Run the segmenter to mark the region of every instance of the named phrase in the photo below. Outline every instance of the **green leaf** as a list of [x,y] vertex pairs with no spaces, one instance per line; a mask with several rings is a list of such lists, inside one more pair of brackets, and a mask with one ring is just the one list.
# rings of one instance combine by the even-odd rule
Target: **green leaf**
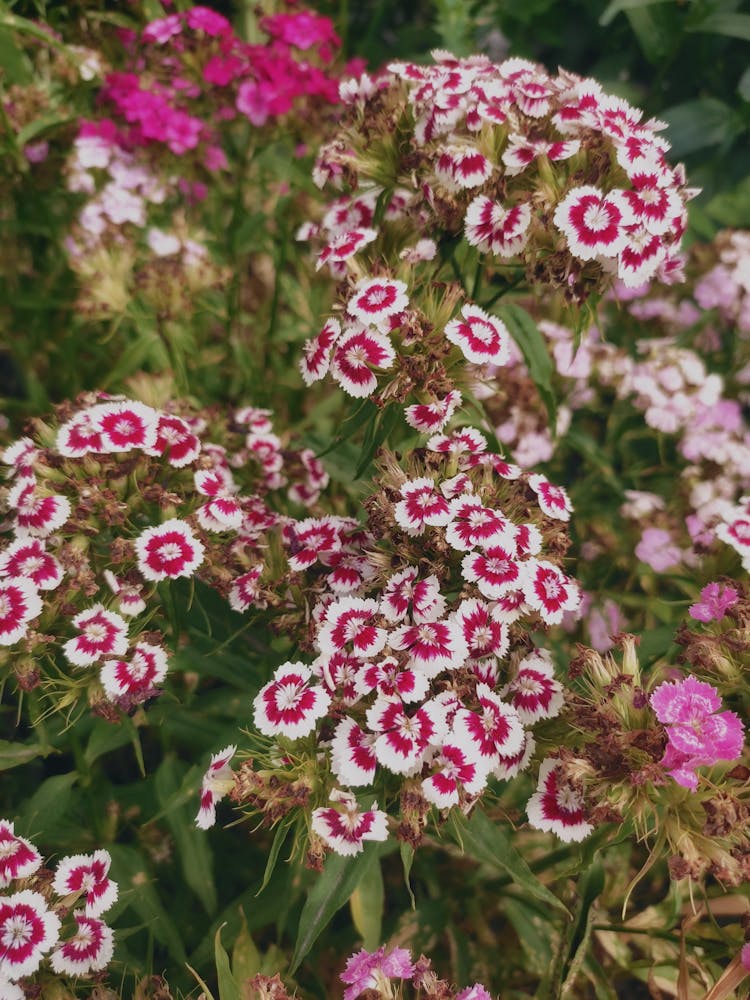
[[738,82],[737,91],[744,101],[750,102],[750,66],[743,73]]
[[718,11],[714,11],[698,23],[685,28],[689,32],[718,34],[750,41],[750,14],[735,13]]
[[57,825],[73,801],[72,789],[80,776],[75,772],[49,777],[38,786],[32,796],[24,802],[19,812],[19,832],[34,839],[42,830],[48,840],[54,836]]
[[378,415],[377,419],[368,427],[368,431],[362,446],[361,458],[354,474],[354,479],[359,479],[368,468],[378,450],[388,439],[393,430],[400,424],[403,414],[403,409],[399,404],[393,403],[387,405]]
[[261,885],[256,895],[260,895],[267,886],[272,876],[281,850],[287,838],[288,833],[295,821],[287,819],[280,822],[276,830],[267,861]]
[[659,115],[669,124],[668,138],[672,145],[672,155],[677,158],[702,149],[730,142],[742,128],[741,122],[731,107],[716,98],[705,97],[671,107]]
[[51,751],[38,743],[28,744],[14,741],[0,740],[0,772],[23,765],[40,756],[47,756]]
[[21,48],[16,42],[11,32],[2,26],[0,30],[0,64],[6,80],[12,84],[28,84],[32,79],[32,69],[27,57]]
[[522,353],[532,379],[547,410],[553,435],[556,429],[557,417],[556,401],[552,390],[551,383],[555,368],[550,356],[545,339],[530,314],[524,308],[512,303],[505,303],[500,306],[497,311]]
[[384,905],[384,886],[380,862],[370,867],[364,874],[351,896],[350,901],[353,922],[363,941],[364,948],[372,952],[379,947],[381,939],[383,909]]
[[409,844],[405,842],[401,842],[400,847],[400,853],[403,869],[404,882],[410,898],[412,911],[416,909],[416,902],[410,879],[411,871],[415,853],[414,848]]
[[600,26],[605,27],[609,25],[619,13],[635,10],[655,4],[660,3],[672,3],[674,0],[612,0],[601,15],[599,19]]
[[251,980],[261,969],[261,956],[253,940],[248,928],[244,910],[240,907],[241,923],[240,930],[235,939],[232,951],[232,973],[239,986],[243,1000],[248,992],[246,981]]
[[468,855],[505,873],[530,896],[558,910],[570,915],[563,903],[537,879],[522,856],[512,844],[506,830],[494,823],[479,809],[475,809],[469,822],[452,811],[451,818],[456,839]]
[[367,843],[362,853],[353,858],[332,854],[327,859],[324,870],[317,878],[308,894],[300,917],[295,948],[289,973],[294,973],[309,950],[335,914],[349,899],[370,868],[378,860],[383,844]]
[[232,973],[228,955],[221,942],[221,932],[223,925],[216,931],[214,942],[215,961],[217,973],[219,1000],[241,1000],[240,990]]
[[18,132],[17,139],[18,146],[21,148],[41,133],[49,129],[78,120],[76,116],[53,113],[42,116],[30,122],[26,125]]

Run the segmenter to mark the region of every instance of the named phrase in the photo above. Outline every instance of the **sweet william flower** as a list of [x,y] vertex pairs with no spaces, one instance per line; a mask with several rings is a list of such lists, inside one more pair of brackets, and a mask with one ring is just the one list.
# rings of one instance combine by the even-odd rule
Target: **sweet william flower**
[[348,314],[366,326],[372,325],[382,332],[387,333],[390,327],[390,320],[408,307],[407,286],[403,281],[377,278],[365,278],[357,283],[346,307]]
[[34,538],[21,538],[12,543],[0,556],[0,577],[23,577],[28,579],[40,590],[53,590],[62,582],[63,570],[57,559],[47,551],[42,540]]
[[60,920],[55,913],[49,910],[45,899],[40,893],[30,890],[25,890],[0,899],[0,987],[4,981],[12,982],[22,977],[30,975],[38,969],[44,956],[58,940],[60,928]]
[[349,985],[344,994],[344,1000],[355,1000],[366,990],[377,990],[384,995],[393,995],[388,979],[409,979],[415,971],[410,952],[403,948],[395,948],[386,954],[385,946],[381,946],[376,952],[368,952],[363,949],[348,959],[346,966],[340,977],[342,982]]
[[102,921],[81,912],[75,912],[73,916],[77,926],[74,936],[63,941],[51,955],[50,960],[54,972],[67,975],[80,976],[103,970],[112,959],[114,945],[113,930]]
[[216,821],[216,803],[231,790],[234,783],[234,774],[229,764],[236,752],[236,745],[230,745],[212,756],[209,766],[202,779],[200,798],[200,806],[194,822],[198,828],[205,830],[214,825]]
[[145,579],[156,582],[161,580],[192,576],[196,569],[202,564],[204,556],[204,546],[194,535],[189,525],[180,519],[172,518],[159,525],[147,529],[140,534],[134,543],[138,560],[138,567]]
[[531,218],[531,210],[528,204],[520,203],[507,208],[483,195],[479,195],[469,205],[466,212],[464,227],[465,238],[470,245],[476,247],[482,252],[508,259],[521,253],[528,241]]
[[592,260],[598,257],[616,257],[625,247],[627,240],[626,226],[633,224],[635,220],[632,209],[623,192],[617,190],[606,193],[593,186],[583,186],[572,189],[558,205],[554,214],[554,223],[566,237],[571,253],[583,261]]
[[560,760],[548,758],[540,766],[537,790],[527,804],[526,810],[530,825],[536,829],[554,833],[563,841],[567,843],[583,840],[593,832],[594,827],[588,820],[581,792],[564,779]]
[[706,585],[700,593],[700,600],[688,608],[689,614],[694,620],[706,623],[712,621],[721,620],[729,609],[735,605],[739,599],[739,595],[736,589],[730,585],[713,582]]
[[108,611],[100,602],[92,607],[81,612],[73,620],[73,625],[80,630],[80,635],[65,642],[63,646],[64,653],[69,662],[80,667],[94,664],[104,656],[121,656],[127,651],[128,641],[128,624],[117,612]]
[[362,852],[365,841],[384,841],[388,838],[387,814],[377,808],[377,801],[368,809],[360,809],[353,793],[334,788],[329,797],[336,806],[316,808],[312,813],[311,827],[335,853],[344,856],[354,856]]
[[462,307],[462,319],[454,319],[447,324],[444,332],[447,340],[459,346],[465,357],[476,364],[491,364],[501,366],[506,364],[510,356],[510,336],[504,323],[497,318],[489,315],[479,307],[471,304],[467,304]]
[[318,720],[326,716],[332,699],[324,688],[310,683],[312,674],[309,668],[300,662],[287,662],[277,669],[272,680],[263,687],[253,702],[255,725],[260,732],[269,737],[284,736],[293,740],[307,735],[314,730]]
[[15,879],[26,878],[33,874],[42,865],[42,858],[38,851],[30,841],[14,833],[14,823],[3,819],[0,822],[0,887],[5,888]]
[[53,889],[58,895],[65,897],[74,894],[85,894],[85,912],[87,916],[98,917],[113,905],[118,897],[118,885],[108,877],[111,860],[109,853],[103,849],[98,849],[91,855],[76,855],[63,858],[58,864],[53,883]]
[[30,622],[42,613],[43,603],[32,580],[24,577],[0,579],[0,646],[8,646],[14,644],[26,635]]
[[372,369],[387,369],[393,366],[396,356],[396,352],[387,336],[373,329],[350,329],[343,332],[342,336],[335,346],[331,364],[331,375],[344,391],[355,398],[370,397],[377,387],[377,378]]

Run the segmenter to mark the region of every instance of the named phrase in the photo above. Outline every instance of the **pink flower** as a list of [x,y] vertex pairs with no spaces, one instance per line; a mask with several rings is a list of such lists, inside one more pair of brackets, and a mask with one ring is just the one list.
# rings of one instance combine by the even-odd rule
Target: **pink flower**
[[63,646],[64,653],[69,662],[77,666],[86,666],[95,663],[104,656],[120,656],[126,653],[128,645],[128,624],[118,613],[107,610],[99,603],[81,612],[73,620],[73,625],[80,630],[80,635],[65,642]]
[[501,691],[502,697],[508,697],[523,725],[532,725],[541,719],[557,717],[565,700],[562,686],[554,677],[554,669],[549,654],[543,650],[536,650],[525,657],[518,663],[515,678]]
[[118,898],[118,885],[108,877],[111,860],[109,853],[103,848],[90,855],[78,855],[66,857],[59,862],[53,883],[53,889],[60,896],[85,893],[85,911],[87,916],[97,917],[111,907]]
[[330,706],[331,698],[324,688],[310,684],[311,670],[300,662],[287,662],[276,669],[273,679],[262,688],[253,703],[255,724],[259,731],[269,737],[284,736],[292,740],[301,738],[313,731],[318,720],[325,717]]
[[0,897],[0,941],[2,945],[0,952],[0,986],[6,981],[13,981],[31,974],[37,970],[45,953],[51,949],[59,937],[60,921],[56,914],[50,911],[44,898],[40,893],[28,889],[5,897]]
[[300,369],[304,382],[308,386],[324,377],[329,370],[332,351],[334,345],[341,335],[341,327],[337,320],[329,318],[317,336],[306,341],[303,347],[303,355],[299,363]]
[[523,250],[528,240],[531,220],[531,211],[528,204],[522,203],[506,208],[484,195],[479,195],[468,206],[465,218],[465,236],[468,243],[476,247],[483,253],[490,253],[503,258],[512,258]]
[[739,594],[732,586],[720,584],[719,582],[713,582],[708,584],[701,590],[699,602],[690,606],[688,610],[691,617],[695,620],[703,622],[718,621],[724,617],[728,609],[735,605],[739,599]]
[[177,13],[163,18],[152,21],[143,29],[142,36],[143,40],[149,42],[154,42],[158,44],[164,44],[176,35],[180,34],[182,30],[182,24],[180,16]]
[[486,772],[490,771],[504,758],[514,755],[522,748],[524,737],[524,730],[515,709],[501,700],[499,696],[484,683],[478,683],[476,693],[479,704],[479,712],[461,708],[456,714],[453,724],[453,739],[460,745],[470,750],[474,759],[480,761]]
[[43,612],[43,604],[35,585],[30,579],[23,577],[0,579],[0,646],[13,645],[27,633],[29,623]]
[[76,911],[73,915],[77,925],[77,930],[74,936],[62,942],[50,957],[52,968],[56,973],[74,976],[87,975],[92,972],[103,970],[112,959],[114,943],[112,929],[100,920]]
[[199,811],[195,819],[196,826],[200,829],[208,829],[216,823],[216,803],[232,789],[234,782],[234,773],[228,764],[235,754],[237,749],[235,745],[230,745],[212,756],[209,766],[202,779]]
[[12,543],[0,556],[0,577],[6,576],[27,578],[40,590],[53,590],[62,582],[63,570],[56,558],[47,552],[43,541],[36,539],[25,539],[21,538]]
[[565,612],[575,610],[580,602],[580,591],[577,584],[551,563],[543,561],[528,560],[528,572],[523,584],[523,590],[527,603],[538,612],[547,624],[560,624]]
[[422,477],[403,483],[399,491],[403,499],[397,502],[394,508],[394,520],[408,534],[414,536],[422,534],[427,526],[444,526],[450,521],[450,510],[447,500],[436,491],[434,480],[426,477]]
[[266,123],[271,112],[270,88],[266,85],[257,83],[254,79],[243,80],[238,89],[236,103],[237,109],[245,115],[254,126],[261,127]]
[[635,222],[632,210],[622,191],[612,191],[606,194],[594,186],[583,186],[572,189],[558,205],[554,214],[554,223],[566,236],[571,253],[582,260],[592,260],[600,256],[616,257],[628,242],[625,227]]
[[391,319],[403,311],[408,305],[407,285],[402,281],[376,278],[365,278],[358,282],[352,295],[347,302],[347,313],[365,325],[373,325],[383,332],[388,332]]
[[377,737],[373,734],[364,732],[354,719],[345,716],[337,726],[331,745],[330,759],[332,772],[341,784],[352,787],[370,785],[376,773],[377,761],[373,748]]
[[124,700],[131,704],[139,704],[158,693],[157,688],[166,675],[168,667],[167,653],[163,648],[139,641],[135,647],[130,660],[107,660],[103,665],[100,672],[100,680],[107,695],[114,701]]
[[0,823],[0,887],[5,888],[15,879],[30,877],[42,864],[42,857],[32,843],[24,838],[14,834],[14,823],[3,819]]
[[447,324],[444,332],[447,340],[459,346],[465,357],[476,364],[491,364],[501,366],[506,364],[510,356],[510,336],[507,329],[500,319],[490,316],[478,306],[467,304],[462,307],[463,320],[455,319]]
[[138,560],[138,567],[145,579],[152,581],[192,576],[197,568],[203,563],[204,549],[202,544],[194,535],[189,525],[180,519],[172,518],[159,525],[147,529],[141,533],[135,541],[135,547]]
[[187,25],[194,30],[200,30],[212,37],[228,36],[232,34],[231,24],[224,16],[205,6],[196,6],[186,10],[185,19]]
[[535,829],[554,833],[566,843],[581,841],[593,832],[594,827],[587,819],[584,803],[581,793],[562,778],[560,761],[548,757],[540,766],[537,790],[527,804],[527,814],[529,822]]
[[381,987],[386,986],[388,996],[392,994],[392,989],[385,981],[392,978],[407,979],[413,975],[414,967],[411,961],[411,954],[407,949],[395,948],[386,955],[385,946],[381,946],[377,951],[370,953],[363,949],[350,957],[340,978],[343,983],[350,984],[344,995],[344,1000],[355,1000],[366,990],[374,989],[384,992]]
[[656,572],[660,573],[678,567],[682,560],[682,551],[673,542],[669,532],[659,528],[646,528],[643,532],[635,551],[637,558],[648,564]]
[[350,792],[334,789],[330,795],[330,799],[341,807],[316,808],[311,814],[311,827],[335,853],[344,856],[353,856],[362,852],[365,841],[384,841],[388,838],[387,821],[387,814],[377,808],[377,801],[369,809],[361,810],[354,795]]
[[539,506],[543,513],[550,517],[564,521],[568,521],[573,508],[570,500],[565,490],[561,487],[553,485],[543,475],[530,475],[529,480],[529,486],[537,494]]
[[395,351],[391,343],[385,335],[370,329],[349,329],[344,331],[334,350],[331,366],[331,374],[345,392],[356,398],[363,398],[371,395],[377,387],[377,378],[372,369],[387,369],[393,366],[396,356]]

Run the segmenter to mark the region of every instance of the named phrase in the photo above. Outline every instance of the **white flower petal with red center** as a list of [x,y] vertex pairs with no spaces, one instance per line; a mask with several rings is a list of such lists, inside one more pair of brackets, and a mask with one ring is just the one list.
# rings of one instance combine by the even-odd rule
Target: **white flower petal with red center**
[[108,909],[118,899],[118,885],[108,877],[111,861],[111,857],[105,849],[98,849],[91,855],[79,855],[64,857],[58,864],[52,887],[57,894],[62,897],[79,893],[85,896],[85,912],[87,916],[98,917]]
[[535,751],[536,745],[534,737],[530,732],[525,732],[523,744],[518,752],[509,756],[500,756],[499,762],[492,772],[493,776],[500,780],[510,780],[515,777],[529,766]]
[[377,760],[373,749],[375,741],[374,735],[363,732],[354,719],[345,716],[337,726],[331,745],[330,758],[332,772],[340,783],[352,787],[370,785],[374,778],[377,766]]
[[49,910],[45,898],[38,892],[27,889],[9,896],[0,897],[0,986],[7,981],[13,981],[32,974],[38,969],[43,957],[57,942],[61,925],[58,916]]
[[407,285],[402,281],[382,278],[366,278],[357,283],[347,303],[347,313],[366,326],[374,326],[384,333],[389,330],[389,320],[402,312],[408,305]]
[[341,327],[338,321],[331,318],[325,324],[317,336],[306,341],[303,347],[303,355],[299,363],[300,371],[304,381],[307,386],[323,378],[329,370],[333,347],[340,337]]
[[214,825],[216,820],[216,803],[230,791],[234,784],[234,773],[229,765],[237,750],[236,745],[230,745],[212,756],[209,766],[202,779],[200,798],[200,807],[195,819],[196,826],[200,829],[207,829]]
[[55,557],[46,551],[43,541],[36,539],[22,539],[15,540],[0,556],[0,577],[23,577],[28,579],[40,590],[53,590],[61,583],[63,576],[62,567]]
[[28,877],[36,872],[42,863],[41,855],[33,844],[25,838],[15,835],[13,822],[2,819],[0,823],[0,888],[6,888],[13,880]]
[[471,659],[481,659],[491,656],[501,658],[508,652],[509,638],[507,626],[490,606],[482,600],[476,598],[462,601],[454,613],[455,619],[461,629]]
[[446,809],[459,804],[459,787],[469,795],[474,796],[479,794],[487,784],[487,771],[480,759],[473,759],[467,748],[451,741],[450,737],[442,746],[439,753],[431,763],[431,767],[436,771],[422,782],[422,790],[425,798],[440,809]]
[[634,186],[632,190],[625,190],[624,194],[630,205],[636,221],[650,234],[656,236],[666,234],[669,230],[673,219],[682,213],[683,203],[674,188],[669,185],[665,175],[652,174],[632,178]]
[[296,571],[307,569],[320,559],[325,559],[342,548],[342,541],[335,520],[331,518],[308,518],[295,524],[290,529],[289,548],[292,554],[289,560],[290,568]]
[[556,227],[566,236],[571,254],[582,260],[592,260],[600,256],[616,257],[626,245],[627,239],[626,227],[633,224],[635,220],[632,210],[622,191],[616,190],[606,193],[593,186],[583,186],[572,189],[558,205],[553,216]]
[[454,498],[450,503],[452,521],[446,527],[446,540],[451,547],[459,551],[469,551],[475,547],[495,543],[508,548],[512,546],[514,526],[500,512],[485,507],[478,496],[469,494]]
[[504,323],[498,318],[489,316],[485,311],[474,305],[468,304],[462,307],[463,320],[454,319],[447,324],[444,331],[446,339],[460,347],[461,351],[468,360],[478,364],[491,364],[499,366],[506,364],[510,356],[510,336]]
[[468,649],[460,627],[453,619],[400,626],[391,633],[389,643],[392,649],[407,651],[409,656],[408,666],[424,673],[429,678],[435,677],[443,670],[454,670],[460,668],[468,657]]
[[421,701],[426,697],[429,690],[429,680],[423,672],[403,668],[395,657],[387,657],[378,663],[364,666],[357,677],[356,686],[359,693],[364,696],[376,690],[379,694],[392,699],[398,698],[405,703]]
[[588,821],[583,798],[579,790],[563,780],[561,773],[561,761],[554,759],[546,759],[540,766],[537,790],[527,804],[526,810],[530,825],[536,829],[554,833],[566,843],[580,841],[592,833],[594,829],[593,825]]
[[135,401],[121,401],[97,406],[94,423],[101,436],[102,450],[106,452],[116,452],[127,451],[133,448],[152,449],[156,442],[159,419],[158,412],[145,404]]
[[542,475],[530,475],[528,480],[530,488],[537,494],[539,506],[543,513],[550,517],[567,522],[573,509],[572,504],[564,488],[552,484]]
[[465,747],[474,759],[481,761],[488,772],[497,766],[500,756],[508,757],[516,753],[521,749],[524,738],[524,729],[514,708],[504,702],[486,684],[480,683],[475,688],[480,710],[459,709],[453,720],[453,738],[458,745]]
[[387,630],[372,624],[372,620],[379,612],[378,601],[369,598],[345,597],[336,600],[328,606],[325,624],[318,630],[317,643],[322,653],[332,654],[350,647],[350,651],[357,656],[367,658],[377,655],[383,648],[387,640]]
[[482,659],[468,659],[467,665],[478,681],[485,684],[489,687],[494,689],[497,684],[499,676],[499,669],[498,660],[493,656]]
[[99,603],[77,615],[73,620],[73,625],[80,630],[80,635],[64,643],[63,650],[67,659],[76,666],[85,666],[95,663],[104,656],[122,656],[128,649],[128,624],[119,614],[107,610]]
[[418,575],[418,568],[408,566],[391,575],[383,588],[380,609],[381,614],[391,622],[397,622],[402,620],[409,614],[413,593],[414,584]]
[[470,457],[477,456],[484,452],[487,446],[486,438],[474,427],[463,427],[452,431],[449,435],[441,434],[436,434],[429,438],[426,444],[427,449],[435,452],[460,456],[463,461]]
[[104,663],[100,672],[100,679],[105,692],[111,699],[128,698],[141,701],[155,693],[158,685],[163,681],[168,669],[168,656],[163,648],[139,641],[135,646],[130,660],[109,660]]
[[360,810],[353,795],[339,790],[333,790],[330,799],[339,804],[341,808],[331,807],[323,807],[313,810],[311,817],[311,827],[335,853],[344,856],[353,856],[362,852],[365,841],[384,841],[388,838],[387,814],[377,808],[377,801],[368,810]]
[[175,468],[183,468],[191,464],[199,457],[201,450],[201,442],[197,435],[190,430],[190,425],[183,419],[175,415],[159,413],[156,436],[153,446],[149,448],[144,448],[147,454],[155,456],[166,456],[168,463]]
[[22,479],[10,490],[7,499],[8,506],[16,509],[16,529],[18,536],[29,535],[45,538],[64,526],[71,514],[71,503],[66,497],[58,495],[45,495],[37,492],[34,480]]
[[531,559],[526,562],[527,571],[523,584],[524,597],[531,607],[538,611],[543,620],[549,624],[560,624],[565,612],[575,610],[580,603],[580,591],[577,584],[551,563]]
[[493,608],[499,619],[503,621],[507,624],[511,624],[527,613],[531,610],[526,603],[526,598],[522,589],[510,591],[494,602]]
[[470,552],[462,561],[463,576],[466,581],[475,583],[483,596],[492,599],[498,599],[510,592],[524,586],[527,573],[527,565],[515,558],[515,550],[503,546],[491,545],[484,551]]
[[18,475],[24,478],[34,477],[33,465],[38,455],[38,450],[31,438],[22,437],[6,448],[2,454],[2,461],[13,468],[8,471],[8,476]]
[[369,330],[346,330],[336,346],[331,364],[331,374],[344,391],[356,398],[363,398],[372,394],[377,386],[377,379],[371,368],[386,369],[393,365],[396,355],[393,347],[385,334]]
[[750,565],[750,516],[742,515],[736,517],[730,522],[722,522],[715,526],[714,530],[717,537],[733,548],[739,553],[742,558],[743,567],[747,572]]
[[452,191],[463,189],[468,190],[479,186],[489,179],[493,172],[493,167],[489,160],[476,148],[452,145],[439,152],[435,165],[435,173],[446,189]]
[[194,474],[194,482],[196,490],[199,494],[212,498],[228,495],[237,491],[231,472],[222,466],[217,466],[210,469],[199,469]]
[[448,500],[471,493],[473,489],[473,484],[469,478],[465,473],[460,473],[455,476],[447,480],[443,480],[440,485],[441,492]]
[[445,526],[451,517],[448,503],[443,496],[436,491],[435,482],[426,476],[403,483],[400,489],[402,500],[396,503],[394,510],[394,520],[409,535],[417,535],[422,533],[426,526]]
[[202,564],[204,556],[204,546],[194,535],[189,525],[180,519],[172,518],[159,525],[144,530],[135,541],[135,548],[138,560],[138,567],[145,579],[156,582],[161,580],[192,576],[197,568]]
[[112,959],[114,946],[113,931],[102,921],[77,911],[73,915],[77,925],[77,930],[74,936],[62,942],[49,958],[54,972],[71,976],[80,976],[103,970]]
[[364,665],[364,661],[357,657],[342,651],[338,651],[332,654],[324,654],[317,658],[312,665],[315,674],[321,678],[327,691],[334,697],[348,707],[357,702],[361,696],[356,683],[358,676]]
[[325,717],[330,706],[331,698],[324,688],[310,684],[311,674],[310,668],[300,662],[288,662],[278,667],[272,680],[263,687],[253,702],[255,726],[263,734],[270,737],[284,736],[290,739],[298,739],[307,735],[315,729],[317,721]]
[[316,271],[326,264],[343,263],[357,253],[365,246],[377,238],[377,231],[370,228],[362,227],[346,231],[339,234],[320,252],[316,265]]
[[628,228],[626,244],[618,255],[618,277],[628,287],[638,287],[654,277],[667,255],[667,246],[661,236],[652,234],[642,227]]
[[511,536],[515,545],[516,551],[519,556],[532,556],[536,555],[541,551],[543,542],[541,533],[535,525],[526,523],[518,525],[514,525]]
[[483,253],[491,253],[502,258],[511,258],[522,252],[528,242],[531,219],[531,207],[524,202],[506,208],[484,195],[479,195],[467,207],[464,225],[465,238],[471,246],[475,246]]
[[61,426],[58,430],[56,438],[56,448],[60,455],[71,458],[83,456],[90,453],[101,453],[104,449],[101,434],[94,421],[95,414],[91,411],[99,409],[96,407],[89,411],[83,411],[75,415]]
[[348,232],[357,229],[371,226],[379,192],[374,191],[354,198],[338,198],[331,204],[323,218],[322,225],[324,230],[330,233]]
[[230,530],[239,530],[242,525],[244,516],[240,500],[233,497],[226,496],[213,498],[195,512],[198,522],[207,531],[222,532]]
[[508,697],[524,725],[532,725],[541,719],[550,719],[558,716],[564,701],[564,694],[562,686],[554,677],[554,669],[549,653],[543,650],[536,650],[518,662],[515,678],[501,691],[501,697]]
[[441,400],[425,404],[415,404],[408,406],[405,410],[405,418],[408,425],[423,433],[441,432],[462,402],[461,393],[457,390],[451,390]]
[[256,604],[260,595],[260,577],[263,569],[262,565],[258,565],[233,580],[228,599],[230,607],[237,612],[243,613]]
[[375,741],[374,749],[378,762],[396,774],[408,775],[416,773],[421,768],[425,754],[431,745],[438,745],[448,730],[443,706],[433,700],[424,704],[411,716],[407,715],[400,700],[383,698],[381,695],[367,713],[367,723],[372,731],[380,734]]
[[33,582],[24,577],[0,579],[0,646],[12,645],[24,636],[28,630],[28,624],[42,613],[43,603]]

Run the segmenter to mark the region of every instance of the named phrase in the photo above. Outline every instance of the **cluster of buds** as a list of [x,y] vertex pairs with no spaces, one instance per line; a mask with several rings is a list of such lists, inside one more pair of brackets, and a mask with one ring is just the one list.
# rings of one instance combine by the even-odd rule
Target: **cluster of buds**
[[[405,471],[384,451],[377,489],[362,501],[369,519],[362,528],[330,516],[299,523],[291,528],[297,539],[290,567],[303,570],[308,607],[297,618],[298,643],[316,658],[283,663],[254,699],[254,728],[267,742],[263,766],[254,751],[256,777],[244,767],[233,797],[277,821],[280,805],[291,812],[297,804],[290,790],[304,787],[304,816],[310,814],[313,855],[319,845],[345,855],[359,852],[365,840],[387,838],[390,803],[401,801],[399,836],[417,845],[432,806],[443,820],[453,808],[468,810],[494,779],[511,779],[530,763],[535,747],[532,726],[559,713],[564,697],[549,654],[533,645],[531,631],[560,623],[565,612],[577,607],[580,590],[560,566],[569,542],[565,525],[571,508],[565,492],[538,476],[525,477],[485,449],[480,432],[464,428],[473,450],[421,449],[409,455]],[[209,771],[204,789],[220,789]],[[374,789],[384,808],[372,801]],[[368,800],[361,805],[354,790]]]
[[36,847],[26,838],[16,835],[13,823],[0,818],[0,996],[5,1000],[25,1000],[27,994],[24,988],[49,983],[49,968],[56,976],[81,978],[103,973],[112,958],[114,941],[112,929],[100,918],[118,898],[118,885],[109,878],[111,858],[107,850],[97,850],[91,855],[77,855],[61,858],[54,871],[43,867],[43,859]]
[[223,421],[213,412],[197,413],[171,404],[161,411],[142,403],[99,394],[59,407],[57,427],[35,421],[35,438],[24,437],[6,449],[3,456],[10,482],[3,490],[4,536],[0,553],[0,639],[4,660],[23,689],[38,686],[44,673],[66,677],[73,701],[82,693],[105,714],[117,716],[114,706],[126,711],[157,693],[169,668],[165,636],[173,626],[165,612],[163,586],[195,576],[219,591],[234,610],[242,613],[276,599],[263,582],[277,571],[265,564],[267,534],[275,530],[284,546],[282,529],[298,522],[268,505],[273,501],[305,507],[315,502],[328,476],[310,451],[286,451],[271,424],[269,411],[245,406]]

